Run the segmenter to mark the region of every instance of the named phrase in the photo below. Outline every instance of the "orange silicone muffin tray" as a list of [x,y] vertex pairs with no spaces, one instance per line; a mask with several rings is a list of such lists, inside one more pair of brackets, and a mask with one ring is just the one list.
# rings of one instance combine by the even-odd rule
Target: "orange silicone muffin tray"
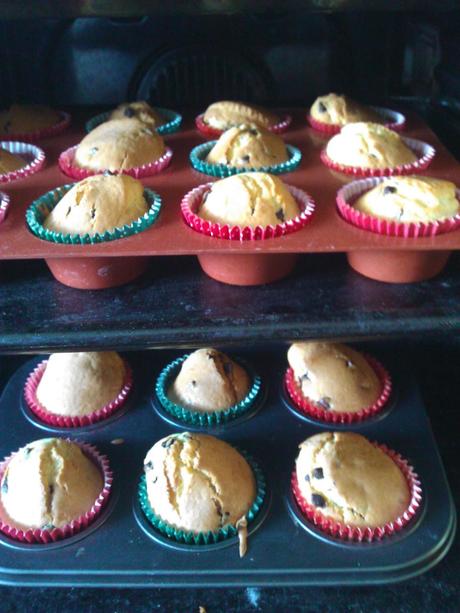
[[[336,192],[349,178],[336,176],[320,161],[320,152],[326,141],[308,126],[303,109],[290,110],[293,116],[291,127],[283,136],[286,142],[300,148],[302,159],[297,171],[281,175],[282,180],[305,191],[313,197],[317,207],[312,220],[304,229],[282,237],[257,241],[233,241],[205,236],[188,227],[182,219],[180,205],[183,195],[195,186],[216,180],[194,170],[187,159],[191,149],[205,140],[195,127],[193,113],[186,114],[183,128],[180,132],[166,136],[166,142],[175,152],[170,166],[158,175],[142,179],[143,184],[161,194],[163,203],[159,218],[153,226],[142,233],[115,241],[90,245],[62,245],[44,241],[31,234],[25,223],[25,211],[31,202],[49,190],[73,181],[60,172],[57,162],[60,152],[79,142],[85,133],[84,123],[91,113],[77,117],[65,133],[39,143],[46,153],[46,164],[39,173],[5,186],[4,191],[12,198],[9,214],[0,227],[0,260],[45,258],[50,266],[77,269],[84,268],[87,277],[93,260],[99,260],[99,277],[110,277],[108,271],[113,258],[123,258],[126,271],[118,278],[118,284],[127,281],[132,274],[131,268],[133,261],[146,268],[145,257],[172,255],[197,255],[209,274],[217,278],[223,272],[221,280],[245,285],[271,280],[275,277],[288,273],[295,260],[294,254],[320,252],[346,252],[352,266],[377,279],[384,262],[381,279],[392,281],[412,281],[433,276],[446,261],[450,251],[460,249],[460,230],[428,238],[408,239],[382,236],[356,228],[342,220],[336,210]],[[407,114],[407,128],[403,134],[424,141],[436,147],[436,157],[424,174],[450,180],[460,187],[460,165],[422,120],[414,114]],[[402,269],[415,258],[411,273]],[[266,253],[270,258],[259,258]]]

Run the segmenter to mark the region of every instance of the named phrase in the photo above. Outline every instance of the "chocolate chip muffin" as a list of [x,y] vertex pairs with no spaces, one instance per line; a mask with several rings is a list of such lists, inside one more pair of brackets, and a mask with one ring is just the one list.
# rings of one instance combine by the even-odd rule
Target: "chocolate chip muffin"
[[102,123],[84,137],[75,152],[75,163],[80,167],[98,171],[108,170],[113,171],[122,171],[154,162],[163,156],[166,150],[162,137],[153,129],[148,127],[139,120],[127,118],[123,119],[115,119]]
[[377,527],[393,521],[403,514],[410,502],[410,491],[405,477],[394,461],[384,452],[372,444],[363,436],[350,432],[324,432],[307,438],[300,446],[300,452],[296,461],[296,471],[299,488],[305,500],[325,515],[347,525],[365,527]]
[[140,121],[148,127],[154,129],[164,124],[165,120],[157,110],[152,107],[145,101],[137,101],[133,102],[120,104],[116,109],[114,109],[110,115],[110,119],[134,118]]
[[286,146],[282,138],[267,130],[254,125],[244,124],[231,128],[224,132],[209,153],[206,161],[213,164],[223,164],[238,167],[251,167],[255,168],[280,164],[288,160],[288,154]]
[[85,456],[78,445],[68,440],[56,438],[47,438],[30,443],[18,451],[10,461],[1,481],[0,512],[3,521],[9,525],[23,530],[39,528],[44,529],[60,528],[78,518],[90,510],[103,488],[103,476],[97,466]]
[[117,397],[123,386],[126,373],[123,361],[116,352],[79,352],[77,353],[57,353],[50,355],[44,372],[36,391],[37,399],[46,410],[57,415],[76,416],[88,415],[106,406]]
[[127,175],[96,175],[87,178],[75,184],[64,196],[45,219],[42,225],[49,230],[66,234],[94,235],[103,233],[133,222],[147,212],[148,205],[144,197],[144,190],[142,184],[137,180]]
[[312,342],[297,342],[290,346],[288,353],[288,361],[301,390],[303,395],[309,400],[324,409],[340,412],[357,412],[374,404],[381,394],[381,384],[377,375],[364,357],[360,353],[345,345],[332,343]]
[[397,133],[378,124],[372,123],[359,122],[349,124],[343,127],[340,133],[331,138],[326,147],[326,153],[332,161],[342,165],[367,168],[375,168],[379,169],[390,168],[415,162],[418,158]]
[[336,125],[343,126],[350,123],[359,122],[370,122],[381,123],[382,119],[376,112],[369,108],[356,102],[347,96],[331,93],[327,95],[318,97],[313,104],[310,110],[310,115],[316,120],[329,125]]
[[0,135],[4,135],[33,132],[53,126],[61,121],[60,113],[46,106],[13,104],[9,109],[0,112]]
[[0,147],[0,174],[8,173],[22,168],[28,164],[20,155],[10,153],[9,151],[5,149]]
[[226,130],[232,127],[242,124],[254,124],[261,127],[269,128],[277,124],[280,120],[278,116],[264,109],[254,106],[234,101],[220,101],[212,104],[206,109],[203,118],[204,122],[215,129]]
[[228,525],[236,525],[248,512],[256,497],[256,481],[252,470],[243,456],[227,443],[209,435],[186,432],[167,436],[156,443],[147,454],[144,461],[148,499],[154,513],[175,528],[195,533],[216,531]]
[[168,391],[168,396],[175,404],[194,411],[205,412],[212,412],[225,410],[235,405],[245,398],[250,388],[250,380],[245,370],[224,354],[212,348],[202,348],[189,355],[182,364],[180,372]]
[[428,177],[418,177],[394,177],[384,180],[375,187],[362,195],[355,202],[353,206],[358,210],[375,217],[405,223],[432,222],[455,216],[460,211],[460,204],[456,194],[456,186],[452,182]]
[[243,173],[220,180],[214,183],[200,207],[198,212],[199,216],[210,221],[225,224],[251,227],[273,225],[282,223],[297,216],[300,211],[296,201],[282,181],[278,177],[266,173],[255,172],[251,173]]

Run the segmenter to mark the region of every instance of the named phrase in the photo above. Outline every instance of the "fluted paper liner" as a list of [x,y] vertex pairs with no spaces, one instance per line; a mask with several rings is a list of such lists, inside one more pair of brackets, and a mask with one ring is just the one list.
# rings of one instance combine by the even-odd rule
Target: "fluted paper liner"
[[27,163],[22,168],[5,173],[0,174],[0,183],[9,183],[16,180],[24,178],[37,172],[43,167],[46,158],[44,151],[40,148],[29,143],[3,140],[5,141],[0,141],[0,147],[8,151],[13,154],[21,156]]
[[10,204],[10,200],[9,196],[5,193],[4,192],[0,192],[0,224],[4,221],[7,215],[9,208]]
[[[383,125],[388,128],[398,132],[404,130],[406,125],[406,119],[403,114],[383,107],[369,107],[383,117],[384,122]],[[309,112],[307,115],[307,120],[312,128],[327,135],[333,135],[339,133],[343,126],[338,124],[328,124],[313,118]]]
[[[174,133],[179,130],[182,122],[182,115],[172,110],[160,107],[155,107],[155,108],[163,118],[168,121],[155,129],[158,134],[162,135]],[[87,133],[91,132],[94,129],[100,124],[110,120],[111,110],[100,114],[87,121],[85,127]]]
[[[195,124],[197,128],[201,134],[207,137],[219,137],[225,130],[218,129],[211,126],[205,122],[203,118],[205,114],[199,114],[195,119]],[[278,123],[271,126],[267,127],[268,130],[276,134],[280,134],[285,132],[289,127],[292,121],[292,117],[286,113]]]
[[57,123],[51,126],[30,132],[1,134],[0,137],[5,140],[12,140],[16,141],[29,142],[29,143],[56,136],[64,132],[70,124],[71,120],[71,115],[68,113],[63,111],[59,111],[60,119]]

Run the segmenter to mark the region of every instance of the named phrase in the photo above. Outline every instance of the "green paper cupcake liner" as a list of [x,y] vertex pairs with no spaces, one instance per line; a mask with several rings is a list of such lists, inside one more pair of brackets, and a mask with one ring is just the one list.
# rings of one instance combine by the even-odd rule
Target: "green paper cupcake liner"
[[[138,487],[138,497],[141,508],[145,516],[153,528],[168,538],[187,545],[209,545],[217,543],[230,538],[238,536],[238,531],[236,527],[232,525],[225,526],[217,531],[201,532],[196,533],[176,528],[155,514],[150,505],[148,498],[145,473],[141,475]],[[248,525],[248,529],[263,505],[266,497],[266,482],[262,471],[250,455],[238,449],[237,449],[249,464],[255,475],[257,491],[255,500],[246,515]]]
[[156,382],[155,389],[156,396],[163,409],[168,413],[177,419],[187,424],[198,426],[214,426],[226,423],[241,416],[252,408],[255,402],[260,396],[262,384],[260,377],[254,373],[246,363],[239,363],[248,373],[252,378],[252,384],[248,393],[244,399],[238,403],[222,411],[204,412],[191,410],[176,404],[169,399],[167,395],[167,391],[180,370],[180,366],[190,354],[186,354],[167,365],[161,372]]
[[[157,134],[164,135],[174,133],[180,128],[182,121],[182,115],[172,110],[160,107],[154,107],[166,121],[166,123],[156,128]],[[95,128],[102,123],[109,120],[110,116],[110,111],[108,111],[97,115],[86,122],[85,128],[87,133],[91,132]]]
[[26,222],[31,232],[40,239],[61,244],[92,244],[115,240],[133,235],[143,231],[153,225],[157,218],[161,207],[161,197],[151,190],[144,188],[144,196],[149,205],[149,210],[141,217],[131,223],[100,234],[91,235],[65,234],[46,229],[43,225],[44,220],[62,198],[76,183],[61,186],[44,194],[32,203],[26,211]]
[[236,167],[224,164],[214,164],[206,162],[206,158],[212,148],[213,148],[217,141],[209,141],[195,147],[191,152],[189,156],[190,162],[193,168],[200,172],[214,177],[223,178],[246,172],[264,172],[274,174],[281,174],[294,171],[300,163],[302,155],[299,149],[291,145],[285,145],[288,151],[289,159],[285,162],[276,165],[256,167]]

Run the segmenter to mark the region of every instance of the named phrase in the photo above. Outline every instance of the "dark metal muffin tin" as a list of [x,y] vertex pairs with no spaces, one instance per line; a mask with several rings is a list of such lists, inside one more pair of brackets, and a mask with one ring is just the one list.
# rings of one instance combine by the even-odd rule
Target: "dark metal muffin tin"
[[[60,430],[58,434],[95,444],[100,451],[108,455],[115,474],[114,497],[96,525],[75,537],[50,546],[22,545],[2,536],[0,544],[0,584],[55,586],[212,586],[358,584],[393,582],[420,574],[438,562],[447,553],[455,532],[456,515],[446,477],[416,383],[410,373],[402,370],[381,351],[377,354],[393,375],[395,393],[388,410],[379,418],[347,428],[390,446],[409,460],[421,478],[424,498],[420,514],[405,530],[379,543],[347,544],[325,536],[303,521],[290,495],[289,482],[299,443],[312,434],[333,428],[299,418],[286,408],[281,388],[286,361],[284,347],[276,352],[232,352],[243,357],[256,367],[268,389],[267,401],[253,417],[207,431],[249,452],[264,470],[269,490],[268,500],[255,524],[246,557],[239,559],[236,538],[208,548],[177,546],[154,538],[140,513],[135,494],[144,456],[156,440],[179,429],[161,418],[153,407],[152,398],[156,374],[181,351],[160,351],[126,355],[133,368],[135,386],[128,410],[117,418],[88,428]],[[0,454],[2,458],[33,439],[56,435],[56,430],[44,426],[40,428],[31,421],[22,401],[22,391],[26,377],[42,357],[26,363],[12,376],[0,399],[2,426],[0,434]]]

